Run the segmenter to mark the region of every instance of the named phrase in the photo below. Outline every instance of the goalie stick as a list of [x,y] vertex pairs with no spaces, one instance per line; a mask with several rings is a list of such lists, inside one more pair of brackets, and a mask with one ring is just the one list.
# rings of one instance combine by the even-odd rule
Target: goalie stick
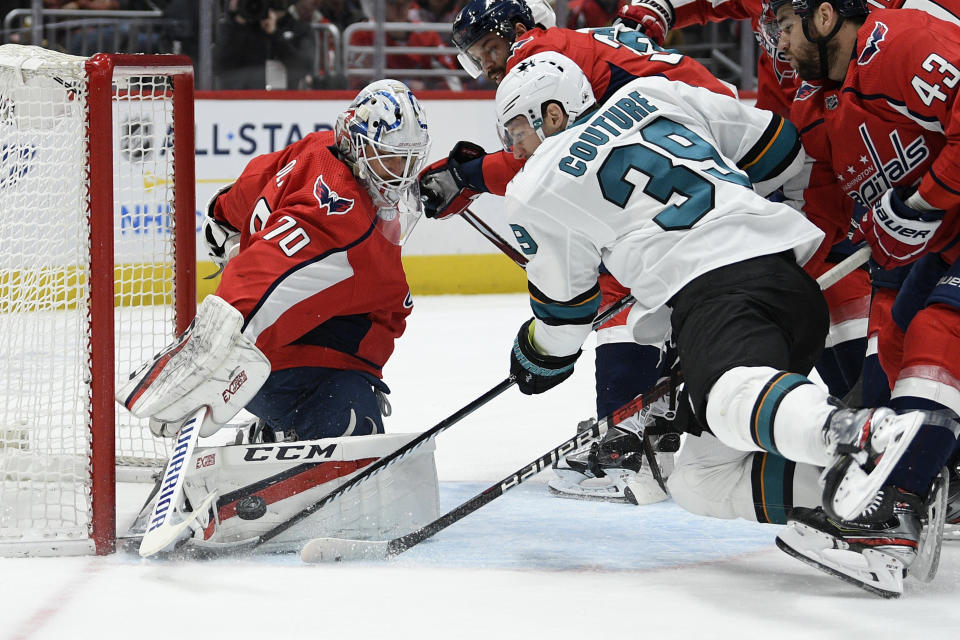
[[[575,435],[484,491],[416,531],[387,541],[374,541],[327,537],[309,540],[300,553],[302,560],[309,563],[348,560],[382,560],[402,553],[484,506],[552,464],[562,456],[601,438],[610,426],[618,424],[668,393],[682,381],[678,377],[672,376],[648,392],[631,401],[608,416]],[[857,268],[869,258],[870,247],[863,247],[816,279],[822,290],[826,289]],[[659,469],[653,457],[649,441],[644,433],[645,455],[659,484],[666,489]],[[599,317],[593,327],[599,326],[602,322]]]
[[[183,493],[184,479],[187,471],[186,463],[190,458],[197,443],[201,426],[209,411],[206,406],[202,406],[184,422],[174,439],[173,450],[158,487],[158,495],[147,524],[147,530],[140,543],[139,554],[143,557],[148,557],[162,551],[177,539],[181,532],[186,529],[200,511],[187,512],[181,511],[180,504]],[[176,521],[175,514],[179,517]]]
[[598,421],[511,474],[432,522],[408,534],[386,541],[357,540],[340,538],[318,538],[308,541],[301,551],[301,560],[310,563],[346,560],[380,560],[399,555],[472,513],[549,467],[562,456],[601,438],[610,427],[639,412],[652,403],[669,393],[671,386],[670,380],[664,380],[648,392],[632,400],[609,416]]

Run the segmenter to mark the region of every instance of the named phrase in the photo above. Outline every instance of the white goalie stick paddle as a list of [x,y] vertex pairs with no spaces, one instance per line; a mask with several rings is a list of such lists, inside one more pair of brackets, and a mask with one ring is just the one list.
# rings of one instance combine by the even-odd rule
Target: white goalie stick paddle
[[669,380],[664,380],[648,392],[634,399],[607,417],[593,423],[589,428],[580,432],[467,501],[428,524],[408,534],[386,541],[357,540],[340,538],[318,538],[308,541],[301,551],[301,559],[308,563],[349,560],[382,560],[402,553],[477,510],[550,466],[563,456],[602,437],[610,426],[618,424],[670,392],[671,384]]
[[204,405],[185,421],[174,439],[173,451],[164,471],[159,487],[155,504],[147,524],[147,530],[140,543],[139,554],[143,557],[148,557],[164,550],[178,539],[181,533],[201,511],[185,512],[181,510],[184,480],[187,471],[186,464],[190,459],[197,442],[203,421],[210,410]]

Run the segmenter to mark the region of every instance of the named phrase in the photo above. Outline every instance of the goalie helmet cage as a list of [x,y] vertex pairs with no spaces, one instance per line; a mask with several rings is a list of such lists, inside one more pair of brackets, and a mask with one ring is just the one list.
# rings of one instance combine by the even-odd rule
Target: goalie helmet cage
[[114,407],[115,381],[152,357],[188,326],[196,311],[193,74],[189,57],[166,55],[98,54],[85,59],[30,46],[0,45],[0,555],[110,554],[116,546],[116,465],[142,465],[151,470],[167,459],[166,443],[153,438],[144,421]]

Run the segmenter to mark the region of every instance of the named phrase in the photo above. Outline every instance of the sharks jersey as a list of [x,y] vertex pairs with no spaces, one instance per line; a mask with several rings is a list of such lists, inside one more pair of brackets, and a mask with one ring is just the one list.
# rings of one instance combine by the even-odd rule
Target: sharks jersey
[[280,151],[253,158],[230,190],[216,198],[214,216],[241,231],[240,251],[225,267],[217,294],[244,314],[243,332],[268,357],[274,370],[306,366],[364,371],[379,377],[412,308],[398,247],[375,229],[376,210],[365,188],[356,181],[350,168],[330,151],[335,139],[330,131],[311,134]]
[[[507,73],[525,59],[535,54],[550,51],[559,52],[571,59],[581,68],[588,79],[598,103],[602,103],[615,91],[637,77],[659,76],[696,86],[700,86],[725,95],[736,95],[735,89],[719,80],[693,58],[662,49],[640,32],[623,28],[606,27],[577,31],[559,28],[531,29],[515,42],[506,64]],[[523,164],[509,153],[501,152],[485,156],[482,165],[482,182],[490,193],[503,195],[507,184]]]
[[778,115],[744,106],[736,99],[661,78],[639,78],[626,85],[601,106],[558,135],[547,138],[507,187],[508,220],[529,260],[527,270],[532,308],[537,319],[534,340],[545,353],[560,355],[576,352],[589,332],[599,301],[597,278],[601,260],[615,278],[630,289],[638,302],[634,315],[641,324],[658,316],[665,336],[664,314],[656,314],[683,286],[702,274],[749,258],[791,250],[801,265],[810,257],[824,235],[793,208],[761,197],[799,170],[804,158],[793,127]]

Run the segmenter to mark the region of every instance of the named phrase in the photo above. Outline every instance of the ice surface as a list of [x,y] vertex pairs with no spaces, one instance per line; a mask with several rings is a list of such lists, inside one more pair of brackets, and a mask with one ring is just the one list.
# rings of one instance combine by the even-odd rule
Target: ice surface
[[[401,556],[387,562],[305,566],[295,555],[202,562],[145,561],[133,554],[85,558],[0,559],[0,639],[18,639],[287,638],[422,638],[503,640],[515,638],[690,639],[928,639],[957,637],[960,626],[960,543],[946,543],[938,577],[931,585],[909,580],[901,600],[881,600],[797,562],[774,547],[775,526],[693,517],[669,502],[642,507],[559,499],[546,493],[545,474],[512,491]],[[395,413],[386,423],[392,432],[426,430],[507,376],[507,353],[519,324],[530,315],[524,295],[420,298],[386,373]],[[437,438],[442,509],[453,507],[571,436],[578,421],[592,415],[593,387],[592,354],[586,350],[571,381],[542,396],[527,397],[512,389]],[[121,525],[132,518],[147,488],[141,485],[122,486]]]

